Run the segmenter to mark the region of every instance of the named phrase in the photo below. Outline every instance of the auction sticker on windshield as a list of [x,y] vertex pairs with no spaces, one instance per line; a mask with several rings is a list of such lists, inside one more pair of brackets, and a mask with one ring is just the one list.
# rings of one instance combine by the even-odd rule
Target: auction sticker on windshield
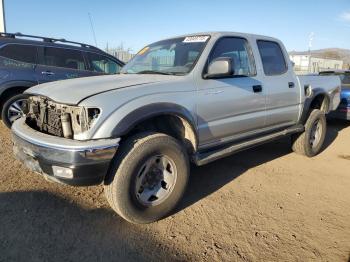
[[209,38],[211,36],[188,36],[190,37],[186,37],[183,41],[185,43],[189,43],[202,42],[206,42]]
[[147,46],[145,47],[141,50],[139,51],[138,55],[142,55],[146,53],[149,49],[149,47]]

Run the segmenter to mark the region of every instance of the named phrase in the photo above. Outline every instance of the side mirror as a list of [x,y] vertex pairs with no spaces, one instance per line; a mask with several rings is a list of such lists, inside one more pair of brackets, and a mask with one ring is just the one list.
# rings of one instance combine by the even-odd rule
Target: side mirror
[[225,57],[220,57],[212,61],[208,67],[207,74],[203,77],[208,78],[220,78],[229,77],[233,75],[234,73],[233,66],[233,62],[231,58]]

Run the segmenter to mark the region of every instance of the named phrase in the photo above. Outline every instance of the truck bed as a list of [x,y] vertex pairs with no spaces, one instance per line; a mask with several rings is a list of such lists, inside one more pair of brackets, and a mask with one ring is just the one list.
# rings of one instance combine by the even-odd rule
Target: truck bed
[[[341,82],[339,76],[329,76],[309,75],[305,75],[301,76],[297,76],[300,82],[301,87],[304,87],[311,86],[312,90],[320,89],[324,89],[325,90],[330,94],[337,90],[337,87],[340,90]],[[329,96],[333,98],[330,104],[332,106],[328,109],[331,111],[336,110],[340,103],[340,92],[339,93],[334,95],[335,96]]]

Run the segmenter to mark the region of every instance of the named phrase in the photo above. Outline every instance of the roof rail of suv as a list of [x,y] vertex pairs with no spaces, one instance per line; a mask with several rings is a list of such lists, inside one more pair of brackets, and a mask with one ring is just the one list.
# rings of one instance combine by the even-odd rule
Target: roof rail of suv
[[100,49],[94,46],[82,43],[71,41],[69,41],[63,38],[60,39],[47,37],[36,36],[23,34],[18,32],[16,33],[8,33],[0,32],[0,37],[6,37],[15,38],[22,37],[27,38],[40,39],[44,42],[54,43],[58,43],[57,42],[70,44],[77,45],[84,48],[88,48],[98,50]]

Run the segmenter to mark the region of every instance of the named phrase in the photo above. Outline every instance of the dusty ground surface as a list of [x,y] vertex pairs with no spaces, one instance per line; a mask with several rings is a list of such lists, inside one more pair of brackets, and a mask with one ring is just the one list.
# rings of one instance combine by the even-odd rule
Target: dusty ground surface
[[0,261],[138,261],[143,260],[222,261],[348,261],[350,253],[350,125],[346,123],[331,123],[324,152],[311,160],[290,152],[288,140],[283,140],[250,150],[199,168],[193,167],[189,190],[177,213],[160,222],[145,226],[132,225],[124,221],[110,210],[104,196],[102,187],[77,188],[59,185],[47,182],[37,175],[30,173],[12,157],[9,132],[0,123]]

